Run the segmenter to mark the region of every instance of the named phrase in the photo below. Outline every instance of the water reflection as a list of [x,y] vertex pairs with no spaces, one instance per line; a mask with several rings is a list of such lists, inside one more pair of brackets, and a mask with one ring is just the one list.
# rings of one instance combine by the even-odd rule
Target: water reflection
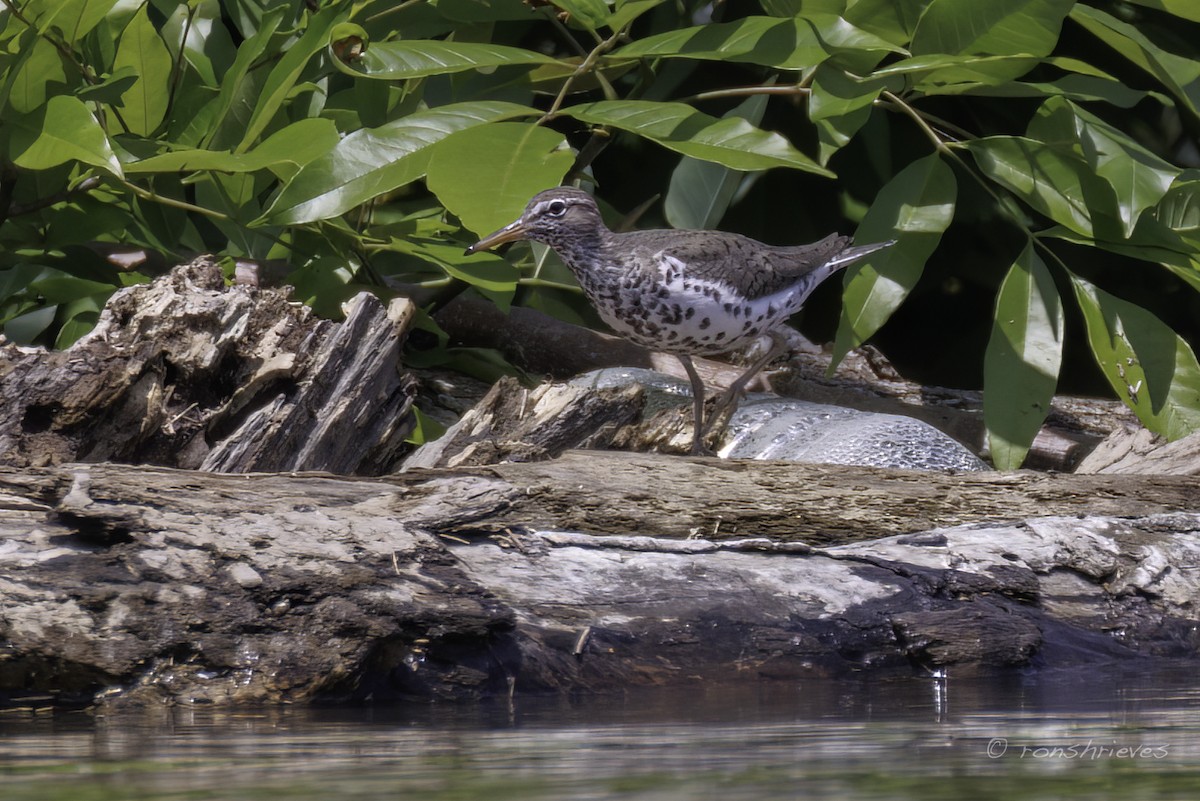
[[0,766],[4,799],[276,799],[475,798],[670,799],[919,798],[1054,798],[1082,793],[1097,798],[1193,798],[1200,781],[1200,682],[1191,668],[1147,674],[1134,670],[978,679],[928,677],[896,679],[856,678],[791,685],[773,683],[581,698],[523,698],[468,705],[423,705],[338,709],[284,708],[235,712],[190,708],[112,714],[8,712],[0,715]]

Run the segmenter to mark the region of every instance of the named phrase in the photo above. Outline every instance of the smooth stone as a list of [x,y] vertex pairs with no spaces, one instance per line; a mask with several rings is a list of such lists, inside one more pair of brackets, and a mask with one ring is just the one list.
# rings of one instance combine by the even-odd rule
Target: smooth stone
[[[990,470],[989,466],[959,442],[925,422],[905,416],[862,411],[763,394],[752,394],[739,405],[731,420],[718,454],[725,458],[760,459],[883,467],[905,469],[971,471]],[[691,397],[689,383],[643,368],[606,368],[572,378],[571,385],[594,388],[605,388],[638,383],[650,390],[647,415]]]

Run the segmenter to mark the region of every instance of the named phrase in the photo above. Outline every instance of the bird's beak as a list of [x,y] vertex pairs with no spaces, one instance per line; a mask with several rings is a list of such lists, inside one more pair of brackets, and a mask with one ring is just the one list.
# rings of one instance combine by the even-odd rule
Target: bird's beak
[[522,219],[518,220],[496,231],[480,240],[466,249],[465,254],[469,255],[498,246],[502,244],[524,239],[528,229]]

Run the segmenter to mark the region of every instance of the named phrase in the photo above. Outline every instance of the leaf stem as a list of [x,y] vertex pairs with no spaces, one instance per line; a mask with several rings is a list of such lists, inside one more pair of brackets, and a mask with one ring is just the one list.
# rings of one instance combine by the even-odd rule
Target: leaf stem
[[812,90],[808,87],[797,84],[783,86],[771,85],[765,85],[738,87],[699,93],[682,99],[678,102],[691,103],[708,100],[751,96],[758,95],[779,95],[783,96],[798,95],[810,95]]
[[892,92],[885,90],[881,94],[891,107],[899,110],[911,118],[918,127],[931,141],[938,152],[955,163],[966,173],[992,198],[1000,212],[1022,232],[1030,243],[1045,253],[1050,259],[1064,270],[1068,269],[1065,264],[1048,245],[1037,237],[1024,221],[1018,218],[995,187],[966,162],[957,151],[961,144],[953,145],[944,141],[939,134],[927,121],[927,116],[918,111]]
[[125,188],[140,198],[187,211],[198,213],[211,218],[228,221],[232,219],[228,215],[221,212],[199,206],[180,200],[160,195],[153,191],[144,188],[123,179],[115,179]]

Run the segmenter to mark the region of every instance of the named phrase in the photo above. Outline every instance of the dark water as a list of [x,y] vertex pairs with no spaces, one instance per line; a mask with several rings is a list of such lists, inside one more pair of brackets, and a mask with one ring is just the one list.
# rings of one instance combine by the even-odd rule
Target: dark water
[[521,698],[484,703],[326,709],[290,708],[231,712],[179,709],[98,717],[83,713],[0,712],[0,800],[123,799],[334,799],[485,799],[910,799],[1121,799],[1200,798],[1200,673],[1190,666],[1147,673],[1135,670],[1011,676],[1000,679],[853,679],[637,693],[576,699]]

